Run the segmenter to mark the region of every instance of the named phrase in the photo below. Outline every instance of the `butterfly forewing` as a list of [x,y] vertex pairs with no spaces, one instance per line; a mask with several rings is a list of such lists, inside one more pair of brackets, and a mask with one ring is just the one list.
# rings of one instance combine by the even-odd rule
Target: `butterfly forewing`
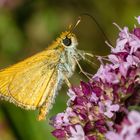
[[[49,91],[52,87],[57,85],[53,84],[52,83],[57,81],[57,71],[56,67],[59,62],[59,57],[61,56],[57,53],[60,53],[60,49],[59,51],[49,50],[45,51],[37,54],[25,60],[10,67],[0,71],[0,94],[3,98],[4,99],[13,102],[19,106],[23,107],[27,109],[34,109],[42,105],[45,100],[49,95]],[[50,83],[51,85],[51,87],[50,88]]]

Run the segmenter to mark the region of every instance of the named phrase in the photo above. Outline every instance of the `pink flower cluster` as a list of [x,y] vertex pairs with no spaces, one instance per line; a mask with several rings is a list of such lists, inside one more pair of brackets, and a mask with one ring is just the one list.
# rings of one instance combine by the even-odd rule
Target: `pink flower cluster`
[[[140,139],[140,125],[135,124],[138,122],[140,123],[140,115],[136,112],[132,112],[127,116],[129,108],[136,105],[139,105],[140,101],[139,86],[140,88],[140,28],[134,27],[133,31],[129,32],[127,26],[122,29],[119,27],[120,31],[119,36],[116,42],[116,48],[111,47],[111,54],[105,58],[110,63],[102,64],[99,69],[90,81],[86,83],[81,80],[80,86],[69,89],[68,94],[70,98],[67,103],[67,109],[62,113],[57,114],[56,116],[51,118],[51,123],[55,129],[52,133],[57,139],[64,140],[105,140],[103,139],[112,140],[135,140],[136,137]],[[130,128],[134,128],[134,132],[131,133]],[[140,17],[137,17],[138,23],[140,23]],[[99,58],[103,60],[105,59],[103,58]],[[126,139],[127,136],[130,139]],[[124,128],[127,127],[127,129]]]
[[111,131],[107,132],[106,137],[109,140],[140,140],[140,113],[136,111],[131,111],[126,118],[123,119],[125,120],[123,120],[121,125],[119,127],[118,125],[117,132]]

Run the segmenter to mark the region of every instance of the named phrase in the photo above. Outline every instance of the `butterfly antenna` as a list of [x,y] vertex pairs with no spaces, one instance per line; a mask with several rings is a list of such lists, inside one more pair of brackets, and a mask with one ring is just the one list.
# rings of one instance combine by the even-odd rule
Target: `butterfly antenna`
[[70,29],[68,34],[67,35],[67,36],[75,30],[75,29],[81,21],[81,17],[79,17],[75,24],[73,25],[75,26],[70,26]]
[[94,16],[91,15],[87,13],[82,13],[81,15],[80,13],[79,19],[81,20],[83,16],[85,16],[90,17],[97,26],[103,35],[104,37],[107,41],[108,42],[110,43],[108,44],[112,44],[110,40],[109,39],[101,26]]
[[71,26],[68,34],[72,33],[79,24],[81,21],[83,16],[85,16],[90,17],[97,26],[103,35],[106,40],[106,42],[108,42],[112,47],[112,44],[110,40],[109,39],[101,26],[94,16],[91,15],[87,13],[83,13],[79,15],[78,19],[74,25],[75,26]]

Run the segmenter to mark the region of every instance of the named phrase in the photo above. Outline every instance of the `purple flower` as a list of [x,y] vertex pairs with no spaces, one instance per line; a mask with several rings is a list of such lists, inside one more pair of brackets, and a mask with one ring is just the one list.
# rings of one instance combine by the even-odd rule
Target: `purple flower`
[[103,114],[109,118],[113,117],[113,111],[116,112],[119,110],[119,105],[117,104],[112,105],[112,101],[108,100],[106,100],[104,104],[101,102],[99,102],[99,108],[101,113],[105,113]]
[[109,140],[123,140],[122,136],[121,136],[118,134],[114,132],[111,131],[106,134],[106,138]]
[[85,134],[83,129],[81,125],[75,125],[74,129],[73,127],[70,127],[71,137],[67,139],[70,140],[85,140]]
[[93,79],[95,78],[95,79],[99,78],[98,79],[102,80],[102,82],[107,83],[105,82],[109,83],[113,83],[114,84],[119,82],[119,80],[115,72],[114,74],[112,71],[114,69],[113,66],[108,64],[109,65],[102,66],[104,65],[101,65],[98,71],[94,76]]
[[[68,90],[69,99],[67,103],[67,109],[62,113],[57,114],[56,116],[51,119],[52,123],[51,123],[55,129],[52,133],[55,137],[59,139],[78,140],[96,140],[100,139],[117,140],[134,140],[140,139],[140,113],[133,111],[127,116],[128,112],[128,108],[132,105],[136,105],[140,103],[140,96],[139,92],[140,82],[140,28],[134,28],[132,32],[129,32],[129,30],[126,26],[122,29],[117,25],[120,31],[119,36],[116,42],[116,47],[111,47],[111,52],[105,60],[109,60],[109,63],[103,64],[104,57],[98,57],[102,62],[96,74],[92,78],[89,82],[85,82],[81,81],[80,85],[76,87],[74,86]],[[138,22],[140,23],[140,17],[137,17]]]
[[139,140],[140,138],[140,113],[136,111],[132,111],[128,114],[127,121],[125,119],[124,121],[120,127],[121,127],[121,131],[118,132],[112,131],[107,132],[106,135],[107,140]]
[[140,28],[135,28],[133,32],[135,36],[137,36],[140,40]]
[[140,16],[136,17],[135,17],[138,22],[139,25],[140,23]]
[[59,139],[62,138],[66,137],[65,131],[60,129],[57,129],[52,132],[52,133],[55,137]]

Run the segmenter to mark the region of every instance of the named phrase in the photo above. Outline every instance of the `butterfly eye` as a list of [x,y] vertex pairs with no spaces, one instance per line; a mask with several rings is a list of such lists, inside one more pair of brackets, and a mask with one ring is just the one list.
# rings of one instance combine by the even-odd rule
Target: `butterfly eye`
[[63,44],[66,46],[70,46],[72,42],[70,38],[66,37],[67,38],[63,39]]

